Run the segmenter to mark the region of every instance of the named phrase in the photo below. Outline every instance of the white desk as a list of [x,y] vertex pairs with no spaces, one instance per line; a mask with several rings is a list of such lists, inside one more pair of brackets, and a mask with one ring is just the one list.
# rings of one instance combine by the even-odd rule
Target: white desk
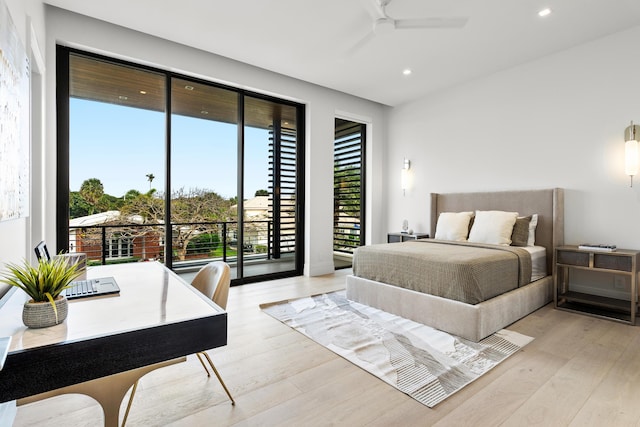
[[88,278],[114,276],[121,290],[120,295],[70,301],[68,316],[63,324],[43,329],[27,329],[22,322],[22,306],[28,296],[18,289],[0,310],[0,336],[12,336],[12,341],[4,368],[0,373],[0,402],[22,399],[18,404],[59,394],[72,392],[89,394],[102,404],[105,415],[105,426],[117,426],[119,406],[123,396],[136,379],[155,368],[179,361],[187,355],[225,345],[227,338],[227,313],[159,263],[145,262],[88,268]]

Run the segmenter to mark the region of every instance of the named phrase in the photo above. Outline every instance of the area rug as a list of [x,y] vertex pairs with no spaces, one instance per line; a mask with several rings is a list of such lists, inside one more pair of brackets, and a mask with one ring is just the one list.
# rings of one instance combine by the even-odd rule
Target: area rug
[[433,407],[487,372],[534,339],[512,331],[503,329],[477,343],[463,339],[401,317],[345,299],[345,291],[331,293],[304,298],[260,305],[264,312],[307,336],[313,340],[429,407]]

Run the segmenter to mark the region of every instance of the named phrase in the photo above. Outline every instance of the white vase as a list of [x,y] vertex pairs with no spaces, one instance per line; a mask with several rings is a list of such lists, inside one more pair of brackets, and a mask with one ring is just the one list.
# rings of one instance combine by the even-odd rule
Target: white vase
[[55,300],[56,312],[50,302],[33,302],[29,301],[24,304],[22,317],[24,325],[30,328],[41,328],[53,326],[61,323],[66,319],[68,312],[68,301],[65,297],[60,296]]

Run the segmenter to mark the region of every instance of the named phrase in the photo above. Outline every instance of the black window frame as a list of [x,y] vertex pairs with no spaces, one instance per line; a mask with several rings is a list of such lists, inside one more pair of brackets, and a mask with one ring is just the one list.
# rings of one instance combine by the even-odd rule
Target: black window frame
[[[297,113],[296,138],[298,142],[296,168],[297,181],[296,198],[296,237],[295,249],[296,253],[294,270],[247,277],[242,277],[242,251],[239,251],[238,264],[238,278],[232,280],[232,285],[303,275],[305,238],[304,232],[305,204],[305,149],[306,133],[305,128],[306,106],[300,103],[238,88],[165,70],[57,44],[56,49],[56,176],[56,252],[67,251],[69,246],[69,191],[70,167],[69,163],[70,109],[69,56],[75,54],[165,75],[166,80],[165,91],[166,106],[165,135],[166,139],[165,150],[166,161],[165,168],[165,194],[170,194],[171,170],[171,80],[176,79],[188,80],[198,83],[236,92],[238,96],[238,172],[238,213],[244,211],[244,101],[247,96],[294,107]],[[169,268],[173,268],[171,254],[172,244],[170,198],[165,199],[165,265]],[[242,227],[239,226],[239,239],[242,239]],[[242,215],[238,215],[239,225],[243,222]]]

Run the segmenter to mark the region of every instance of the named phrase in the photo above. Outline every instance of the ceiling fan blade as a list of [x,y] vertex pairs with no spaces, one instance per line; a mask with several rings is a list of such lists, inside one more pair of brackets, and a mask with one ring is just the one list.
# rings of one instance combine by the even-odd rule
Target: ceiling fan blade
[[430,18],[416,19],[401,19],[395,20],[395,29],[424,29],[435,28],[433,29],[442,28],[463,28],[467,23],[469,18],[463,17],[428,17]]
[[375,36],[375,31],[371,31],[368,33],[347,50],[346,54],[350,55],[354,54],[365,46],[372,41],[372,40]]

